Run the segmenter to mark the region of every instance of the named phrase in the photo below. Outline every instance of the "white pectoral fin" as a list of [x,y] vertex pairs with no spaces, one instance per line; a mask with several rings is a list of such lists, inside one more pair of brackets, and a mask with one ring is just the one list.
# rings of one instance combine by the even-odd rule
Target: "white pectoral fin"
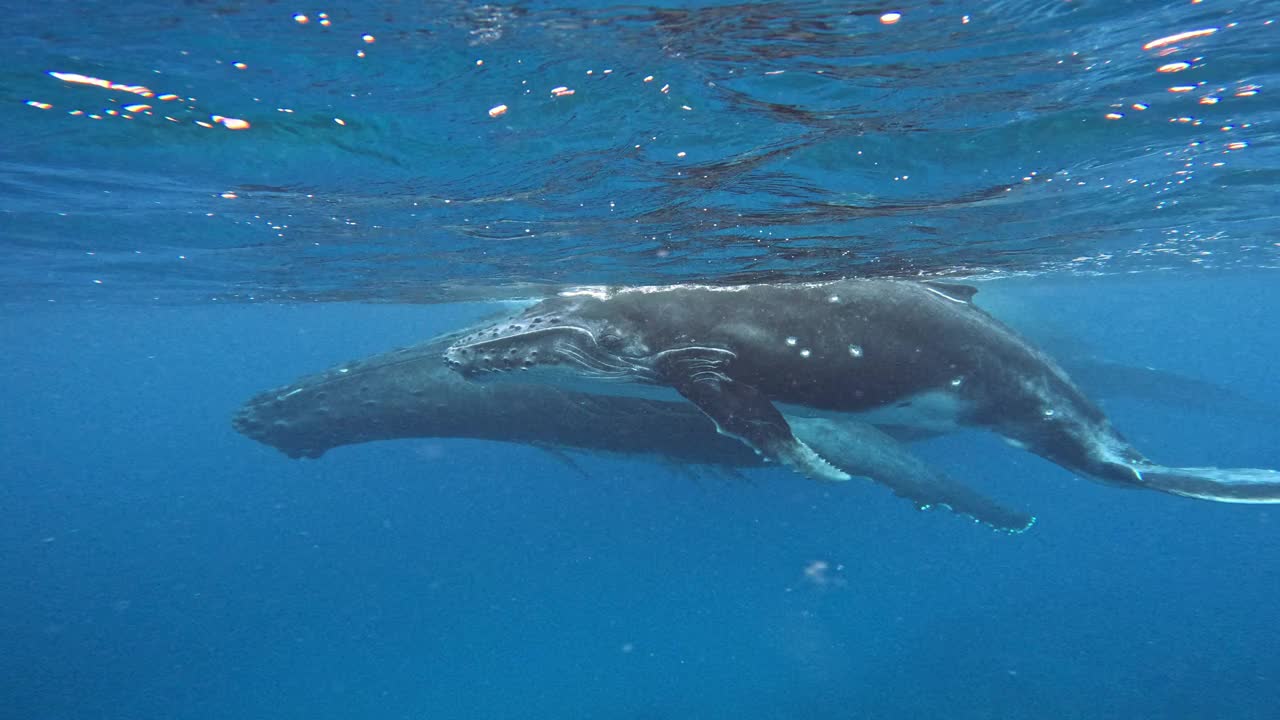
[[808,445],[799,439],[793,437],[792,442],[777,452],[778,459],[812,478],[820,480],[841,482],[850,480],[853,476],[826,460]]
[[891,490],[895,494],[910,501],[918,508],[944,507],[1001,531],[1016,533],[1025,531],[1034,524],[1035,518],[1028,513],[1009,508],[973,489],[952,480],[913,455],[900,443],[872,425],[850,418],[837,419],[788,416],[792,431],[797,438],[847,474],[864,477]]
[[680,394],[693,403],[714,422],[719,432],[739,439],[766,457],[786,464],[815,479],[838,481],[848,480],[851,476],[833,465],[794,435],[786,419],[765,395],[752,385],[734,380],[724,372],[723,356],[701,352],[684,352],[677,356],[673,355],[662,369],[664,376]]

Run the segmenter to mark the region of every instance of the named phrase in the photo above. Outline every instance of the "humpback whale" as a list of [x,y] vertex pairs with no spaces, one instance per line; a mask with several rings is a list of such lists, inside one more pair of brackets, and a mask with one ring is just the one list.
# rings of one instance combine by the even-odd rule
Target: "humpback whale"
[[[259,394],[246,401],[231,420],[235,430],[295,458],[319,458],[334,447],[374,441],[432,437],[472,438],[525,444],[550,449],[627,455],[648,454],[680,464],[744,468],[763,466],[763,459],[735,440],[719,435],[698,411],[687,403],[578,393],[551,385],[531,384],[484,385],[466,381],[439,362],[454,338],[444,337],[336,367]],[[865,423],[841,419],[791,417],[795,434],[852,473],[867,477],[921,508],[943,507],[1001,531],[1019,532],[1032,526],[1033,516],[1005,506],[937,472],[905,450],[893,437]]]
[[865,417],[873,422],[922,426],[933,432],[961,425],[984,428],[1075,473],[1115,486],[1143,488],[1219,502],[1280,503],[1280,471],[1248,468],[1170,467],[1152,462],[1130,444],[1053,360],[973,303],[975,288],[966,285],[889,279],[851,279],[825,283],[597,288],[568,291],[534,305],[515,317],[459,335],[443,355],[447,366],[469,379],[515,378],[604,392],[657,388],[673,390],[708,416],[721,434],[733,436],[762,455],[822,480],[846,480],[853,474],[797,434],[791,417]]

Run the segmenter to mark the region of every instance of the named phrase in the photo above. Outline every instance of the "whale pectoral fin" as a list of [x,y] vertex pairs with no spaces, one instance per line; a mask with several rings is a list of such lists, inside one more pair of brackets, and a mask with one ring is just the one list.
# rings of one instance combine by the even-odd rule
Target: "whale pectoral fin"
[[1001,531],[1018,533],[1029,529],[1035,522],[1034,516],[1004,506],[974,489],[953,481],[910,453],[901,443],[870,424],[858,420],[786,416],[794,434],[843,470],[857,476],[863,476],[889,489],[895,494],[910,501],[919,509],[944,507]]
[[691,363],[676,363],[664,369],[666,377],[680,394],[692,402],[715,423],[719,432],[739,439],[766,457],[782,462],[816,479],[838,481],[848,480],[851,476],[825,460],[794,435],[786,419],[763,393],[753,386],[737,381],[700,363],[691,364],[699,369],[695,372],[679,372],[681,366],[689,367]]
[[838,481],[848,480],[851,476],[828,462],[793,434],[787,420],[765,396],[752,386],[729,379],[721,380],[699,380],[675,386],[678,391],[715,422],[718,432],[740,439],[766,457],[782,462],[816,479]]

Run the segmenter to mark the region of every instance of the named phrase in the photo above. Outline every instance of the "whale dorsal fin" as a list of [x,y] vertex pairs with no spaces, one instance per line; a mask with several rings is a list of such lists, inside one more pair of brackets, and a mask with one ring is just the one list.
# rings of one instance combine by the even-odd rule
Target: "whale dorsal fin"
[[978,291],[977,287],[965,284],[929,280],[922,283],[935,292],[942,294],[948,298],[958,302],[970,303]]

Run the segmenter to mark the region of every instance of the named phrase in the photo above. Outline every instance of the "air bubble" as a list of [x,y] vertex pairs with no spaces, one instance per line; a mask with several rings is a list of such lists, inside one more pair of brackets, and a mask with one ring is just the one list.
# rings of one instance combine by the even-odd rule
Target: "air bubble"
[[799,354],[803,358],[808,358],[812,355],[810,349],[807,348],[800,350]]
[[785,339],[786,346],[792,347],[796,346],[798,342],[797,338],[793,336],[790,336]]
[[863,357],[864,353],[863,349],[860,345],[854,344],[850,344],[848,347],[849,354],[855,358],[859,358]]
[[960,387],[964,382],[964,377],[956,377],[950,381],[950,385],[956,388]]

